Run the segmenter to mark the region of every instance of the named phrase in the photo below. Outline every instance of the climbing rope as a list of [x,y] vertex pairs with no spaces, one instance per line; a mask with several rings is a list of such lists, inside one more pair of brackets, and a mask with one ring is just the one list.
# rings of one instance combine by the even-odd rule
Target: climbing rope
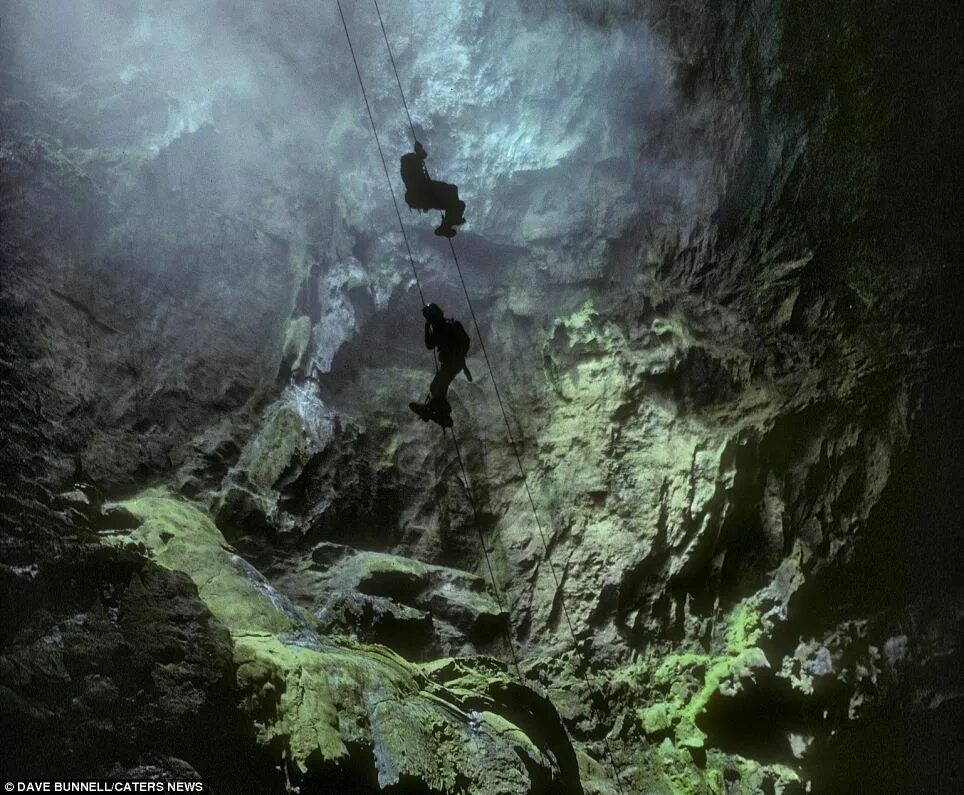
[[527,474],[511,426],[499,386],[490,361],[475,311],[468,292],[458,257],[451,239],[449,239],[449,245],[481,349],[506,428],[511,449],[522,477],[529,504],[546,554],[546,560],[557,590],[563,593],[561,605],[566,622],[574,642],[578,649],[578,643],[569,612],[565,604],[565,600],[561,582],[552,563],[547,537],[534,501]]
[[[557,591],[561,595],[560,604],[564,617],[575,647],[578,652],[579,644],[566,603],[565,594],[562,584],[553,564],[546,534],[537,510],[530,486],[528,476],[512,430],[507,411],[485,345],[482,333],[470,298],[452,239],[448,242],[481,349],[506,428],[511,448],[523,481],[525,491],[545,552],[545,559]],[[616,784],[620,792],[624,792],[614,754],[607,738],[604,735],[603,740],[607,755],[612,766]],[[603,696],[597,687],[593,685],[586,672],[577,669],[577,673],[592,694],[602,701]],[[590,707],[600,719],[604,717],[590,701]]]
[[[561,595],[560,602],[567,625],[577,651],[579,645],[565,600],[564,589],[552,563],[548,541],[532,495],[527,473],[517,446],[502,396],[487,351],[475,311],[470,298],[454,245],[449,238],[450,248],[460,281],[506,427],[511,447],[522,477],[527,496],[545,551],[545,558],[557,590]],[[368,114],[400,228],[404,239],[411,267],[423,307],[425,299],[401,216],[371,108],[340,1],[336,0],[337,5]],[[497,604],[511,619],[511,613],[500,593],[481,527],[481,520],[454,430],[449,429],[473,514],[478,535]],[[373,0],[412,134],[415,140],[414,127],[377,1]],[[522,671],[508,627],[503,631],[520,681],[525,682],[526,678]],[[614,773],[617,790],[624,792],[615,758],[607,738],[603,736],[603,742]],[[592,683],[585,671],[576,671],[592,694],[601,698],[601,693]],[[436,372],[438,371],[438,362],[433,350]],[[600,716],[593,704],[590,708]]]
[[[422,307],[426,302],[397,203],[373,115],[352,43],[340,1],[336,0],[339,12],[372,128],[401,231],[405,242],[411,268],[417,285]],[[511,614],[499,590],[481,528],[480,516],[469,483],[467,473],[454,430],[450,428],[450,433],[475,521],[475,525],[491,581],[492,589],[500,610],[511,618]],[[504,627],[504,633],[516,671],[520,681],[525,681],[508,627]],[[433,357],[436,373],[438,372],[438,360],[433,349]]]
[[[483,554],[495,597],[500,610],[508,616],[511,624],[511,611],[499,591],[489,554],[481,528],[481,518],[478,511],[477,504],[471,490],[467,473],[454,430],[449,428],[457,459],[460,466],[467,495],[473,511],[473,515]],[[520,663],[508,628],[505,628],[505,635],[508,645],[519,680],[524,683],[526,678],[521,669]]]
[[422,307],[426,304],[425,296],[421,285],[409,242],[404,226],[395,194],[391,181],[387,164],[379,138],[374,118],[350,36],[340,0],[336,0],[337,5],[361,90],[386,178],[399,225],[403,236],[408,257],[411,268],[419,294]]
[[373,0],[376,12],[389,56],[407,118],[412,135],[413,143],[417,140],[415,130],[401,83],[392,50],[390,46],[380,10],[377,0]]
[[[547,537],[533,497],[527,473],[513,433],[506,409],[484,341],[482,333],[465,281],[453,241],[449,238],[449,246],[480,346],[506,428],[511,448],[522,478],[527,497],[545,552],[545,559],[557,591],[561,595],[560,604],[570,634],[577,652],[579,644],[566,603],[564,589],[552,561]],[[373,0],[386,46],[414,141],[416,137],[414,127],[377,0]],[[454,432],[450,431],[476,521],[477,529],[482,540],[478,512],[468,484],[468,478]],[[617,765],[608,739],[604,736],[603,740],[613,771],[617,788],[623,792]],[[591,682],[583,670],[580,675],[589,690],[601,700],[602,694]],[[483,538],[482,548],[496,594],[497,589],[487,550]],[[510,637],[509,643],[517,669],[521,673]],[[602,717],[591,704],[591,708],[597,712],[597,717]]]

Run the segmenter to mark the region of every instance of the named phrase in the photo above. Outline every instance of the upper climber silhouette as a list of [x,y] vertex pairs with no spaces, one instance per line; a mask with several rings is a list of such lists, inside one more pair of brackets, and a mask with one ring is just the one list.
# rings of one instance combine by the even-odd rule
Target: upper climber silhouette
[[433,209],[441,210],[444,214],[441,223],[435,230],[435,234],[451,238],[457,233],[454,227],[464,223],[465,203],[459,199],[458,186],[431,179],[424,164],[428,154],[423,146],[416,140],[414,151],[401,156],[401,175],[406,188],[405,199],[410,208],[426,211]]
[[433,420],[443,427],[452,427],[451,407],[447,399],[447,389],[459,372],[463,372],[470,382],[472,377],[465,361],[471,342],[470,338],[461,323],[455,319],[445,318],[443,311],[437,304],[431,303],[422,308],[422,313],[425,318],[425,344],[428,349],[437,348],[440,365],[430,385],[428,402],[422,403],[413,402],[408,405],[424,421]]

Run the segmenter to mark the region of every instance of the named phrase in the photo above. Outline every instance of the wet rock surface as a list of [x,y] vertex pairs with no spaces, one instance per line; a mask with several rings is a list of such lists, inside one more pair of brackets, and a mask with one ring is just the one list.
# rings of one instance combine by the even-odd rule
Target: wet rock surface
[[464,571],[426,564],[406,557],[355,550],[323,541],[311,551],[311,563],[300,570],[282,575],[278,581],[282,588],[315,614],[327,631],[358,635],[362,639],[385,644],[409,658],[430,659],[457,654],[473,654],[478,649],[500,644],[508,623],[508,611],[488,594],[484,578]]
[[[258,742],[275,753],[275,762],[294,782],[309,781],[332,770],[386,788],[395,786],[436,791],[457,788],[498,793],[551,789],[580,791],[577,774],[573,779],[573,750],[561,722],[544,698],[537,712],[517,718],[511,682],[499,691],[494,683],[508,678],[500,664],[492,675],[467,682],[464,698],[483,687],[487,711],[475,722],[452,700],[432,669],[411,665],[382,645],[362,645],[318,630],[326,628],[232,550],[205,514],[162,491],[149,492],[127,503],[127,508],[144,522],[134,530],[114,532],[104,540],[107,545],[139,549],[165,569],[189,575],[200,599],[230,635],[236,684],[242,714],[255,728]],[[363,564],[362,591],[376,583],[389,567]]]
[[[84,35],[60,39],[82,12],[58,8],[63,26],[43,25],[54,4],[13,2],[2,27],[0,310],[1,712],[5,774],[205,780],[222,792],[344,791],[635,792],[954,791],[961,779],[962,678],[961,499],[960,157],[959,22],[938,6],[850,3],[517,3],[383,9],[432,175],[458,182],[469,211],[455,243],[480,329],[471,324],[447,245],[422,215],[403,216],[421,283],[414,284],[336,16],[284,2],[268,17],[246,4],[222,4],[216,17],[190,3],[88,4]],[[425,395],[433,366],[421,340],[420,289],[467,325],[473,384],[458,378],[450,391],[458,443],[417,421],[406,404]],[[376,20],[362,3],[345,5],[385,148],[395,158],[410,142]]]

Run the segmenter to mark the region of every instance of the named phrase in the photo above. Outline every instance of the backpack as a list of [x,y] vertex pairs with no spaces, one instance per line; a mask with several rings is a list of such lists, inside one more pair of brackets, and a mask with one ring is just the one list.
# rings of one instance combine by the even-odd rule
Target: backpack
[[471,339],[460,322],[451,318],[448,322],[450,325],[451,334],[453,341],[453,348],[458,355],[463,358],[467,355],[471,345]]

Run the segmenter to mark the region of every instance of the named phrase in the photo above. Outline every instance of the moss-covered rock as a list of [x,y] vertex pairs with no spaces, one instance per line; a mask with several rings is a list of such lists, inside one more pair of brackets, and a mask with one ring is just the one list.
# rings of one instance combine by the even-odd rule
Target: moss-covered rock
[[477,575],[400,556],[368,551],[358,551],[342,545],[324,542],[316,545],[300,566],[281,575],[278,583],[298,601],[315,614],[327,630],[349,633],[369,642],[384,643],[410,659],[427,659],[455,654],[474,654],[500,639],[508,623],[508,613],[488,594],[485,581]]
[[291,383],[276,400],[265,408],[257,428],[240,451],[237,462],[225,475],[219,489],[208,499],[212,514],[226,534],[234,541],[242,538],[263,540],[285,525],[284,517],[278,506],[279,489],[296,477],[312,455],[318,451],[328,431],[328,420],[324,406],[310,387]]
[[[666,697],[638,710],[637,714],[646,734],[657,734],[671,729],[678,746],[700,748],[704,746],[705,734],[695,723],[712,695],[718,692],[731,693],[739,689],[744,678],[752,679],[755,670],[769,667],[765,654],[754,644],[762,633],[759,616],[750,603],[741,603],[731,614],[723,634],[723,647],[716,653],[683,653],[667,655],[648,675],[648,685]],[[639,681],[643,678],[638,671],[635,678]]]
[[[244,709],[263,745],[276,749],[296,778],[321,767],[344,767],[353,763],[352,749],[365,748],[372,754],[380,787],[416,782],[432,791],[515,793],[550,785],[578,790],[578,771],[566,761],[574,753],[558,718],[536,694],[510,680],[502,666],[492,661],[458,677],[443,673],[444,663],[419,668],[388,649],[319,636],[312,615],[296,606],[235,553],[206,514],[161,490],[128,501],[124,506],[143,521],[137,529],[111,534],[105,542],[118,546],[134,546],[163,567],[189,575],[210,612],[230,632],[238,685]],[[475,717],[468,706],[484,706]]]
[[300,463],[307,449],[304,422],[294,407],[281,403],[270,408],[264,424],[242,452],[238,467],[258,492],[265,494],[271,490],[285,471],[294,464]]
[[[789,792],[802,791],[802,776],[793,759],[790,736],[769,738],[769,746],[779,750],[770,756],[788,759],[763,764],[743,756],[737,751],[715,749],[709,735],[722,719],[713,713],[724,701],[752,691],[760,678],[774,675],[759,643],[764,637],[767,617],[755,599],[747,599],[720,613],[706,647],[699,641],[681,643],[675,648],[659,647],[608,674],[585,672],[583,660],[574,652],[550,659],[528,661],[527,670],[533,677],[550,683],[549,693],[575,734],[578,747],[591,755],[580,760],[587,792],[607,793],[613,791],[608,758],[611,752],[621,771],[622,785],[635,793],[754,793],[770,790]],[[781,755],[780,743],[787,745]]]

